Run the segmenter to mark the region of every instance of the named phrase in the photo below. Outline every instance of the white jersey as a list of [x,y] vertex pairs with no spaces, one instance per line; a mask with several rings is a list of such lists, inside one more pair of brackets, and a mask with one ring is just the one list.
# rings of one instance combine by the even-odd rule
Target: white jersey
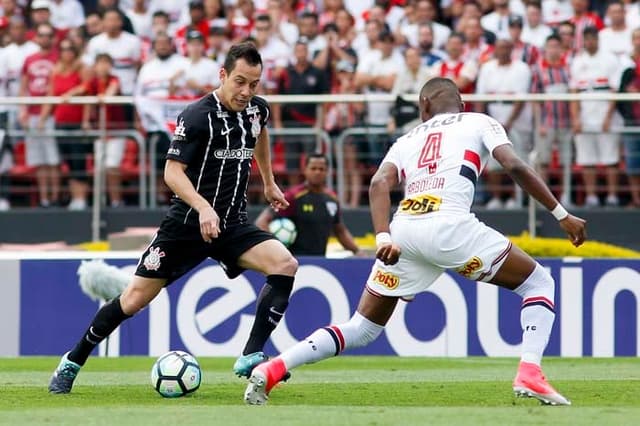
[[109,54],[113,60],[113,73],[120,81],[122,94],[127,95],[132,94],[136,83],[136,78],[138,65],[141,55],[141,43],[139,37],[127,32],[122,31],[118,37],[114,38],[110,38],[106,33],[102,33],[95,36],[89,41],[85,55],[83,57],[83,62],[89,66],[93,65],[98,54],[105,53]]
[[477,113],[447,113],[434,116],[398,139],[382,161],[394,164],[398,171],[400,180],[404,185],[404,199],[399,206],[395,216],[417,216],[430,213],[429,217],[440,214],[465,215],[469,213],[474,197],[476,182],[490,155],[498,145],[511,144],[502,125],[488,115]]

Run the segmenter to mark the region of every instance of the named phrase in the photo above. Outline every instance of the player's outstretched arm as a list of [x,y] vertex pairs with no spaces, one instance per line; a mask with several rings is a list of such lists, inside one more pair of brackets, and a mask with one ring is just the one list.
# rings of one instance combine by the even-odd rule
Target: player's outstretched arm
[[390,192],[393,187],[399,183],[397,166],[389,162],[383,162],[371,181],[369,190],[370,208],[374,230],[376,234],[376,257],[386,264],[395,264],[399,260],[400,252],[400,248],[392,242],[389,231],[390,213],[391,205],[390,196]]
[[493,156],[518,185],[550,211],[559,222],[560,227],[566,232],[570,240],[576,247],[582,244],[586,238],[586,221],[578,217],[569,214],[553,195],[548,187],[545,183],[533,169],[518,157],[510,144],[504,144],[495,148],[492,153]]

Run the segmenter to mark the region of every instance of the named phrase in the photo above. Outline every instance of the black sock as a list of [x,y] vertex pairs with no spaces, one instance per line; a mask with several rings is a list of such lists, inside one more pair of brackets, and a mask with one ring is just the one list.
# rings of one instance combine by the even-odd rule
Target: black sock
[[119,296],[102,306],[95,316],[91,324],[81,339],[69,354],[67,359],[83,366],[87,359],[95,347],[108,336],[125,320],[131,317],[123,312],[120,303]]
[[257,301],[255,320],[249,338],[243,352],[244,355],[263,350],[264,345],[282,317],[288,305],[290,295],[293,287],[294,277],[282,275],[269,275],[264,286],[261,291]]

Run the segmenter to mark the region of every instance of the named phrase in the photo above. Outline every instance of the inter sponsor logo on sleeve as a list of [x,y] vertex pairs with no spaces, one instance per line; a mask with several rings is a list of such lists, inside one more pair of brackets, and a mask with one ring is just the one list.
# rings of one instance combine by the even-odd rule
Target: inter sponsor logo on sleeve
[[399,278],[397,275],[377,269],[374,274],[373,281],[375,283],[383,286],[391,290],[397,288],[399,284]]
[[460,274],[465,277],[469,278],[481,268],[482,268],[483,264],[482,260],[476,256],[473,256],[465,265],[455,270]]
[[440,197],[429,195],[423,195],[412,198],[405,198],[400,204],[399,211],[406,214],[415,215],[419,215],[437,211],[439,210],[442,200]]

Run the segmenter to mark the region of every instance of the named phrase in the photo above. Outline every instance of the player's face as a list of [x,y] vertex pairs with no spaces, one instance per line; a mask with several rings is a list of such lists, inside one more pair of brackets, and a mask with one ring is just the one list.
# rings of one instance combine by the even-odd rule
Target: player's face
[[220,72],[220,77],[222,84],[220,90],[225,106],[233,111],[242,111],[257,91],[262,71],[262,67],[258,65],[253,66],[248,64],[244,59],[241,58],[236,61],[235,66],[231,72],[227,75],[226,71],[223,67]]
[[322,186],[325,184],[327,175],[327,161],[323,158],[311,158],[308,164],[305,168],[304,175],[306,180],[310,185],[315,186]]

